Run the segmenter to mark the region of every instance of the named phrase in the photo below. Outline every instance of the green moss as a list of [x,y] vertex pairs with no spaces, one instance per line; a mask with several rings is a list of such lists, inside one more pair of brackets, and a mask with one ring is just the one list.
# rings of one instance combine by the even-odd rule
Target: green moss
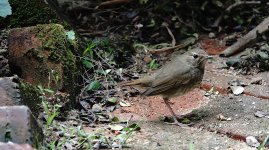
[[[77,63],[76,58],[73,52],[76,48],[76,41],[69,41],[65,33],[63,26],[56,24],[46,24],[44,25],[38,25],[34,28],[32,28],[32,31],[41,42],[42,43],[39,47],[30,49],[23,55],[27,58],[23,60],[29,65],[23,69],[29,73],[30,71],[32,79],[36,82],[32,82],[43,86],[42,87],[55,91],[60,90],[68,93],[71,96],[61,102],[65,104],[64,109],[67,109],[75,103],[75,97],[79,91],[76,85],[79,74],[79,70],[76,63]],[[32,111],[37,112],[39,111],[37,104],[40,104],[40,99],[38,96],[38,92],[35,86],[31,86],[30,84],[22,84],[21,86],[23,95],[23,99],[27,101],[26,103],[30,106]],[[28,68],[30,70],[25,70]]]
[[71,96],[71,98],[75,98],[76,88],[74,85],[76,84],[76,80],[79,73],[78,69],[76,65],[76,58],[74,54],[72,52],[76,50],[77,45],[76,41],[72,41],[68,40],[64,30],[63,26],[62,26],[58,24],[50,24],[46,25],[37,25],[37,36],[42,42],[42,46],[40,47],[40,51],[47,51],[49,52],[47,57],[48,61],[50,61],[53,63],[61,63],[63,64],[64,72],[64,79],[59,80],[63,80],[63,84],[62,88],[64,91],[68,91]]
[[36,104],[40,104],[42,100],[40,97],[41,93],[39,91],[37,87],[25,82],[21,81],[19,85],[20,90],[23,102],[23,103],[29,107],[34,115],[35,116],[37,117],[40,109],[40,106]]
[[44,136],[41,128],[35,118],[38,118],[39,113],[41,109],[41,106],[37,104],[41,104],[42,99],[40,98],[41,94],[37,87],[23,81],[21,81],[19,85],[20,90],[21,92],[22,100],[23,100],[22,102],[29,107],[33,115],[34,116],[30,116],[30,120],[31,122],[30,124],[32,128],[31,129],[31,130],[33,137],[31,138],[32,146],[36,148],[40,148],[40,145],[42,145]]
[[45,61],[44,60],[45,58],[41,55],[40,55],[39,51],[33,48],[29,50],[28,49],[27,53],[24,54],[25,56],[29,58],[33,58],[37,60],[37,61],[41,63]]
[[10,5],[11,3],[12,11],[12,15],[8,16],[7,18],[3,19],[0,20],[0,28],[1,26],[3,27],[9,25],[12,27],[20,27],[33,26],[37,24],[54,23],[59,23],[60,21],[54,12],[51,11],[49,7],[45,4],[43,0],[9,0]]

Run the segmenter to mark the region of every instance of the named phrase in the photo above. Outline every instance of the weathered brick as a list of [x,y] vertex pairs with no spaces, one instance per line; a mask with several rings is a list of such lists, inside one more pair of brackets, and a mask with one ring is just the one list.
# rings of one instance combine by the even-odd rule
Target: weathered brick
[[22,144],[27,143],[33,146],[34,147],[38,147],[38,145],[42,140],[43,136],[42,134],[42,130],[32,115],[28,107],[26,106],[8,106],[4,107],[0,107],[0,141],[2,142],[6,142],[11,141],[15,143]]
[[0,142],[0,149],[3,150],[36,150],[33,148],[28,144],[17,144],[12,142],[4,143]]
[[[131,103],[131,107],[121,107],[121,110],[116,110],[116,111],[112,113],[117,116],[120,116],[121,119],[126,120],[130,119],[131,116],[133,116],[132,120],[141,120],[144,116],[148,120],[158,120],[160,117],[165,116],[171,116],[171,115],[168,109],[165,105],[163,100],[161,96],[149,96],[151,97],[146,97],[144,98],[140,97],[136,97],[129,100],[127,100]],[[208,100],[203,96],[204,94],[202,90],[198,89],[195,89],[181,96],[175,97],[170,100],[171,104],[171,106],[176,114],[181,115],[191,112],[194,109],[196,109],[202,106],[207,104]]]
[[0,78],[0,106],[7,106],[20,105],[21,103],[20,93],[18,88],[18,81],[16,76],[12,77],[6,77]]

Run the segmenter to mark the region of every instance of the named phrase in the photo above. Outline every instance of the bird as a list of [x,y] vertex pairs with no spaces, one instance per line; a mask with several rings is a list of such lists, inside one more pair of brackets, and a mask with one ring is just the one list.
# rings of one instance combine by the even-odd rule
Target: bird
[[141,96],[146,96],[161,95],[167,107],[172,115],[174,122],[169,124],[181,126],[186,126],[186,124],[180,123],[177,119],[177,117],[169,103],[169,101],[171,98],[183,95],[188,92],[197,87],[199,87],[204,75],[205,65],[208,59],[213,57],[207,55],[191,52],[187,52],[183,54],[176,56],[169,62],[164,65],[158,70],[157,70],[150,75],[147,75],[141,78],[131,81],[120,83],[120,86],[124,87],[125,86],[139,86],[145,90],[140,92]]

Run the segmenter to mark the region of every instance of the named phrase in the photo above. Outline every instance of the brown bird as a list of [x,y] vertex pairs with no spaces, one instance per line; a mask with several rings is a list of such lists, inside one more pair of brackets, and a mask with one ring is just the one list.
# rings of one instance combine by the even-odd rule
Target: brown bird
[[211,57],[200,54],[192,53],[185,53],[185,54],[177,56],[171,61],[166,64],[152,74],[136,80],[121,84],[121,86],[129,86],[138,85],[146,90],[140,93],[143,96],[161,95],[165,103],[173,117],[174,121],[175,122],[171,124],[175,124],[181,126],[186,126],[178,121],[176,115],[172,109],[169,103],[170,98],[182,95],[200,85],[204,74],[204,71],[206,60]]

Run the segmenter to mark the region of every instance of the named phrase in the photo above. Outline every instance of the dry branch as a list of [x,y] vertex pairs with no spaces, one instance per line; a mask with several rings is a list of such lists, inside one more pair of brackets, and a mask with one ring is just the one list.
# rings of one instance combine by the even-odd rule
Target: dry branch
[[257,38],[257,34],[261,34],[268,30],[269,24],[269,17],[267,17],[257,26],[249,32],[243,37],[239,39],[236,43],[225,49],[220,55],[220,56],[227,57],[239,52],[245,48],[247,44],[256,39]]
[[188,47],[190,45],[194,44],[196,40],[197,39],[193,37],[189,37],[191,38],[188,38],[185,40],[180,44],[175,46],[162,48],[160,49],[154,50],[150,50],[150,53],[153,54],[160,54],[166,52],[170,52],[178,49],[182,49]]
[[102,6],[114,5],[117,4],[128,3],[134,0],[110,0],[108,1],[102,2],[98,5],[100,6],[95,7],[98,8]]

